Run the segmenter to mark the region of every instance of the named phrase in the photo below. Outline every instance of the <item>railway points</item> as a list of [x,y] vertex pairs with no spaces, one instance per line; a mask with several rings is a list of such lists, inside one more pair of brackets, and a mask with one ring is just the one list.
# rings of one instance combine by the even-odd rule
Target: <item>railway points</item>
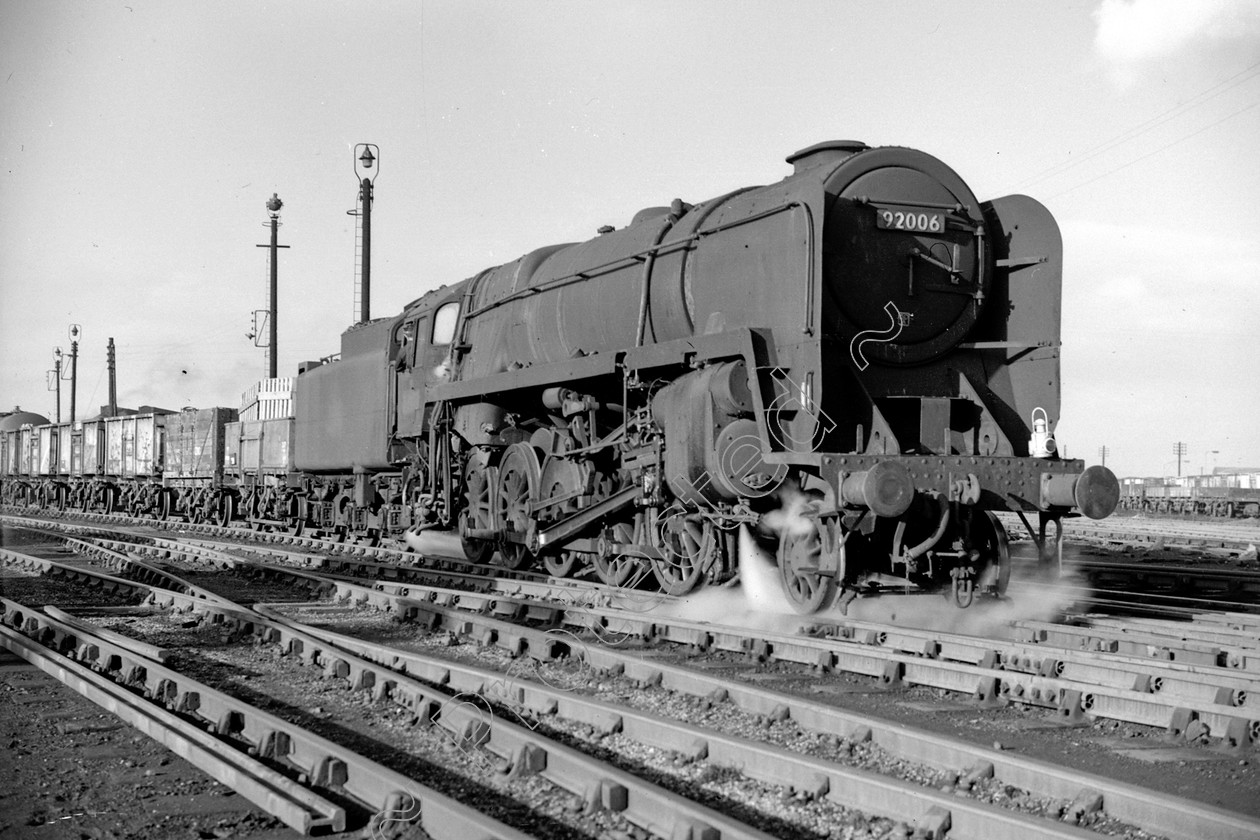
[[[382,546],[367,551],[274,545],[292,536],[241,532],[188,539],[156,525],[88,523],[43,519],[29,522],[44,534],[32,543],[50,546],[49,528],[58,527],[63,563],[7,551],[8,568],[77,578],[92,593],[112,586],[127,603],[104,606],[150,610],[147,622],[167,622],[155,605],[176,609],[164,638],[204,625],[238,652],[214,661],[210,672],[258,673],[257,655],[288,649],[293,661],[314,664],[315,684],[297,671],[281,679],[322,700],[325,721],[342,712],[315,683],[329,678],[347,694],[346,713],[362,704],[402,702],[413,720],[459,696],[485,700],[476,719],[526,720],[528,733],[550,732],[578,750],[620,756],[636,774],[673,776],[683,799],[715,786],[735,791],[740,816],[778,836],[793,836],[791,826],[865,826],[879,838],[903,825],[950,836],[944,825],[972,836],[1002,836],[1002,832],[1074,838],[1083,826],[1109,833],[1141,829],[1171,837],[1196,837],[1189,825],[1212,825],[1213,836],[1245,837],[1258,826],[1250,817],[1115,785],[1102,776],[1083,784],[1079,769],[1026,766],[1009,745],[1028,735],[1005,720],[989,724],[1006,744],[968,745],[840,709],[833,700],[880,697],[895,703],[1012,717],[1025,727],[1039,713],[1051,733],[1126,727],[1149,733],[1128,745],[1153,758],[1159,750],[1210,756],[1207,766],[1243,766],[1258,735],[1252,707],[1260,685],[1249,665],[1259,656],[1245,613],[1224,613],[1194,622],[1074,616],[1053,632],[1085,634],[1059,638],[1031,623],[1011,624],[1012,641],[935,632],[841,616],[794,620],[810,632],[741,634],[736,628],[679,621],[671,598],[656,595],[619,610],[615,592],[600,584],[519,574],[515,580],[446,569],[425,572],[414,553]],[[538,762],[546,747],[523,760],[519,740],[487,737],[480,762],[509,772],[516,761]],[[224,593],[243,591],[265,575],[271,592],[291,591],[291,602],[231,604]],[[707,718],[728,706],[743,744],[713,731]],[[666,827],[630,810],[626,828],[670,837]],[[129,620],[126,615],[79,618],[73,607],[65,615],[106,624]],[[875,776],[902,765],[903,782],[877,781]],[[900,783],[904,804],[887,805]],[[1195,660],[1195,652],[1213,652],[1212,662]],[[6,517],[5,528],[21,527],[21,518]],[[687,826],[711,825],[692,814]],[[412,677],[424,688],[399,688]],[[744,766],[734,777],[720,768]],[[953,676],[921,677],[934,669]],[[856,755],[859,768],[841,770]],[[1109,633],[1134,645],[1108,642]]]

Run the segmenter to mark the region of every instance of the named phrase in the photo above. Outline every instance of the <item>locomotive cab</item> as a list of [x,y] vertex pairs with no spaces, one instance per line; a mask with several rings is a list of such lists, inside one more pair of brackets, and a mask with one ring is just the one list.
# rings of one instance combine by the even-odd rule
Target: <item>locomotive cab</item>
[[425,436],[430,425],[428,415],[424,410],[426,389],[434,384],[449,381],[453,362],[453,354],[458,352],[456,339],[464,296],[462,283],[452,287],[444,287],[421,298],[409,305],[394,326],[390,354],[395,380],[395,407],[394,428],[397,437],[418,439]]

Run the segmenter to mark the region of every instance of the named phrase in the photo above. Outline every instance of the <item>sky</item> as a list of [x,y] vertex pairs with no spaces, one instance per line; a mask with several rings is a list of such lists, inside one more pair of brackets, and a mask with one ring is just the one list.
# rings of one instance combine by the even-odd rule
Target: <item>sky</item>
[[[106,345],[114,337],[121,406],[239,406],[241,392],[267,372],[266,355],[248,336],[268,294],[268,198],[281,196],[278,366],[282,375],[339,349],[339,334],[355,320],[355,143],[376,143],[381,153],[373,211],[372,316],[392,315],[420,294],[551,243],[585,240],[604,224],[624,226],[641,207],[708,199],[742,186],[773,183],[791,172],[786,155],[826,139],[920,148],[944,160],[985,200],[1020,192],[1046,203],[1061,225],[1065,251],[1060,446],[1069,456],[1107,462],[1120,476],[1176,474],[1175,444],[1185,443],[1181,472],[1260,464],[1260,0],[1103,0],[1099,2],[564,2],[201,2],[0,0],[0,407],[56,414],[46,377],[72,323],[80,325],[77,405],[80,418],[107,402]],[[69,418],[69,382],[63,382],[62,414]]]

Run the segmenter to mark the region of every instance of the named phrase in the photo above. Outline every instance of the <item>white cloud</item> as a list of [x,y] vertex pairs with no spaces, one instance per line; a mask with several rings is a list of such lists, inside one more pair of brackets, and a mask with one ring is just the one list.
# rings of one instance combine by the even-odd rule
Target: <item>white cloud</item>
[[1098,25],[1095,44],[1100,55],[1120,70],[1140,62],[1166,57],[1186,49],[1208,49],[1218,42],[1260,37],[1260,4],[1252,0],[1110,0],[1104,0],[1095,15]]

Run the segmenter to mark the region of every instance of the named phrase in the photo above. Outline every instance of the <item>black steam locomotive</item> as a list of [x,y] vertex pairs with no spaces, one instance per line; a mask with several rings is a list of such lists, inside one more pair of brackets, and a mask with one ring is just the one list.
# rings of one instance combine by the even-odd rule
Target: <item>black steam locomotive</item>
[[795,172],[773,185],[740,189],[694,205],[681,200],[640,211],[629,225],[581,243],[549,246],[419,298],[397,316],[356,325],[344,334],[338,361],[306,364],[293,385],[293,413],[282,433],[286,460],[271,471],[227,463],[212,487],[199,488],[198,509],[303,527],[386,535],[431,527],[457,530],[470,558],[570,575],[589,569],[610,585],[639,585],[650,576],[665,593],[680,594],[738,573],[740,526],[774,549],[785,593],[798,611],[815,611],[888,578],[951,592],[961,606],[980,593],[1002,593],[1010,570],[1004,533],[992,510],[1037,514],[1041,536],[1064,515],[1107,516],[1118,502],[1118,483],[1109,470],[1058,457],[1051,430],[1058,417],[1062,246],[1056,223],[1043,205],[1018,194],[982,203],[948,166],[921,151],[843,141],[818,144],[790,156]]

